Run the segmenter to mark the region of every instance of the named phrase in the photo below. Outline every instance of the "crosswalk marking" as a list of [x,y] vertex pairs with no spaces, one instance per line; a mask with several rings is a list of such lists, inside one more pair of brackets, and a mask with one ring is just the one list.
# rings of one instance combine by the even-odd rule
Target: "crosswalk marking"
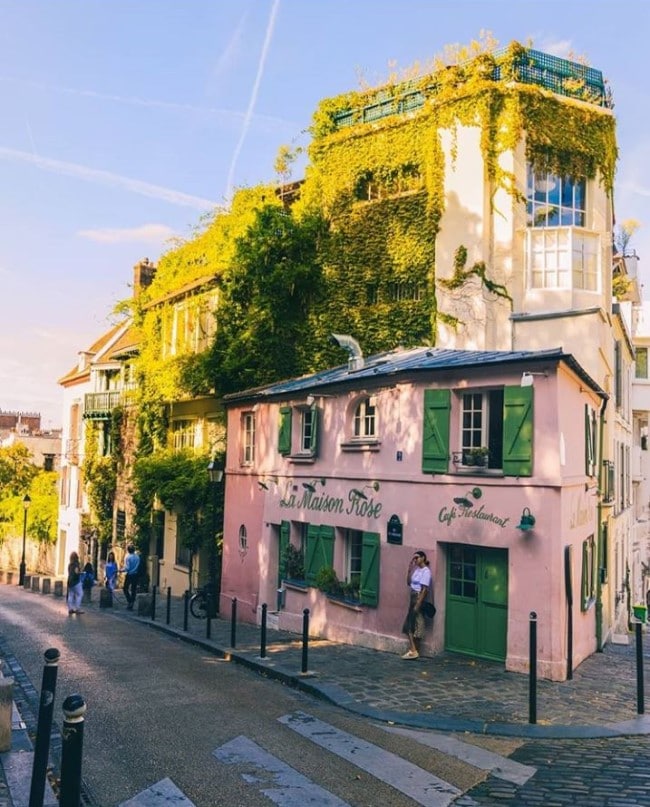
[[120,804],[119,807],[164,807],[170,805],[174,805],[177,807],[195,807],[194,803],[187,798],[176,786],[170,778],[166,778],[148,788],[127,801]]
[[254,742],[243,736],[239,736],[213,751],[215,758],[225,764],[237,764],[246,766],[246,772],[242,773],[242,777],[248,784],[258,786],[261,793],[269,798],[272,802],[281,807],[305,807],[310,804],[319,807],[350,807],[350,805],[317,785],[281,760],[266,751]]
[[344,759],[411,798],[422,807],[448,807],[462,792],[458,788],[394,754],[353,736],[303,712],[282,716],[279,721],[309,740]]
[[381,726],[385,731],[409,737],[422,744],[440,751],[448,755],[453,756],[482,770],[488,771],[494,776],[518,785],[523,785],[536,773],[537,769],[517,762],[490,751],[447,735],[390,726]]

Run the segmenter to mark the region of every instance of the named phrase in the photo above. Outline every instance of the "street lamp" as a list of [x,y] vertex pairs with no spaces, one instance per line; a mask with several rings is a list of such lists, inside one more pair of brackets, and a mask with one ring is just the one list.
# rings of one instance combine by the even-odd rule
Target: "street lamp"
[[212,511],[211,530],[209,546],[209,579],[210,595],[208,601],[208,608],[210,617],[215,617],[219,610],[220,568],[216,542],[217,526],[217,486],[223,480],[223,466],[213,457],[207,467],[208,475],[212,492]]
[[23,586],[24,584],[26,569],[26,539],[27,517],[27,512],[31,502],[31,497],[27,494],[23,497],[24,518],[23,525],[22,548],[22,557],[19,569],[19,586]]

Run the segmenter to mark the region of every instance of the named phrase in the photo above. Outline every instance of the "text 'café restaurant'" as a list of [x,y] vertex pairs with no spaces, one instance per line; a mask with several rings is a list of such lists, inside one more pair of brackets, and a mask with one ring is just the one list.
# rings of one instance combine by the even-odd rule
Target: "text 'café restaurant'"
[[529,613],[538,614],[538,675],[556,680],[566,678],[568,648],[572,642],[574,667],[595,650],[595,568],[597,553],[597,466],[593,439],[605,394],[572,356],[562,351],[464,351],[417,348],[367,357],[353,355],[346,366],[228,396],[228,443],[222,586],[223,607],[236,596],[240,618],[259,622],[262,603],[268,604],[271,626],[301,632],[304,608],[310,611],[310,634],[333,640],[401,653],[406,649],[402,626],[408,605],[407,568],[414,551],[423,550],[430,559],[437,612],[421,648],[426,656],[447,650],[503,662],[507,670],[524,671],[528,663]]

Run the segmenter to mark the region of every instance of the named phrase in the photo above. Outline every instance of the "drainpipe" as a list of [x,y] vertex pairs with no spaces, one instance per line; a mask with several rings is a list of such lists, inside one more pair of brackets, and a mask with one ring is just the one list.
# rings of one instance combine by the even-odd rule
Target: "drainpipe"
[[604,552],[602,515],[603,509],[602,504],[604,487],[603,483],[604,469],[603,456],[604,438],[605,412],[607,405],[608,397],[604,397],[600,411],[599,430],[599,446],[598,450],[599,466],[598,474],[597,537],[597,556],[598,560],[596,582],[596,595],[595,610],[596,622],[595,626],[596,632],[597,652],[603,652],[602,577],[602,570],[604,566]]

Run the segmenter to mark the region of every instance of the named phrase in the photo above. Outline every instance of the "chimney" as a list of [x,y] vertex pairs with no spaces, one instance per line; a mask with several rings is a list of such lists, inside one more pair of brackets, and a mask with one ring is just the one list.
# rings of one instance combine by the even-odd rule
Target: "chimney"
[[155,276],[156,271],[156,267],[148,258],[144,258],[134,266],[133,287],[133,296],[136,297],[146,288],[151,284]]

